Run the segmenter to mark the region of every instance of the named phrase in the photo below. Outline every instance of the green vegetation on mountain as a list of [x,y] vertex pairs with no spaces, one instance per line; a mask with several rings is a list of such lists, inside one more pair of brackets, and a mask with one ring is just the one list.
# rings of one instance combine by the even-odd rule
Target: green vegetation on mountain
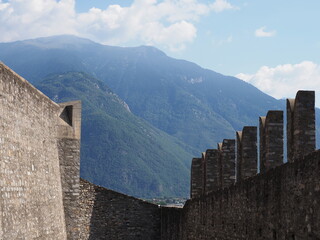
[[102,82],[84,73],[71,72],[65,74],[53,75],[39,82],[36,86],[45,94],[57,102],[62,102],[80,99],[83,105],[82,126],[81,161],[81,174],[84,178],[106,187],[132,195],[141,197],[164,196],[188,196],[189,171],[192,155],[186,151],[189,147],[165,133],[153,127],[144,120],[137,117],[131,113],[127,105]]
[[[81,99],[84,103],[82,146],[82,163],[81,176],[98,184],[109,187],[122,192],[139,196],[178,196],[185,195],[189,188],[188,166],[192,156],[198,156],[208,148],[215,148],[217,142],[221,142],[224,138],[235,138],[235,130],[241,130],[244,125],[258,125],[258,116],[265,116],[268,110],[285,109],[285,101],[275,99],[263,93],[251,85],[234,77],[227,76],[202,68],[194,63],[171,58],[155,48],[145,46],[128,48],[105,46],[88,40],[70,36],[57,36],[9,43],[0,43],[0,60],[31,82],[37,85],[47,94],[56,101],[64,101]],[[317,108],[316,115],[318,140],[320,132],[320,113]],[[86,72],[79,77],[79,73],[60,74],[67,72]],[[114,93],[105,86],[105,84],[111,88]],[[127,103],[131,111],[127,110]],[[320,146],[319,140],[316,145]]]
[[0,44],[0,59],[30,81],[34,83],[48,75],[69,71],[78,71],[85,72],[103,81],[122,99],[127,103],[134,114],[144,119],[156,127],[177,138],[200,151],[213,147],[224,138],[234,138],[234,130],[241,130],[243,125],[256,124],[258,116],[265,114],[268,109],[282,109],[281,103],[273,98],[263,93],[247,83],[233,77],[229,77],[204,69],[193,63],[171,58],[155,48],[143,46],[131,48],[111,47],[95,43],[89,40],[70,36],[56,36],[12,43]]

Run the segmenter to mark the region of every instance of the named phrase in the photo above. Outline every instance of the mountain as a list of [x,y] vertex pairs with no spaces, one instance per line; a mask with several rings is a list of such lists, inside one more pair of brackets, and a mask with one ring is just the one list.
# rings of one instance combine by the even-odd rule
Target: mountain
[[[53,73],[55,77],[70,72],[84,72],[106,84],[118,97],[121,101],[126,103],[131,111],[130,116],[140,122],[149,127],[160,134],[166,133],[171,136],[171,140],[158,139],[154,144],[158,145],[162,142],[161,148],[166,151],[166,147],[172,147],[171,151],[178,147],[181,155],[177,161],[184,165],[184,161],[190,161],[192,157],[185,159],[192,153],[196,156],[207,149],[216,147],[216,143],[221,141],[225,138],[235,138],[235,131],[241,130],[244,125],[258,125],[258,116],[265,116],[268,110],[285,110],[285,101],[272,98],[251,85],[239,79],[214,72],[187,61],[172,58],[155,48],[146,46],[125,48],[102,45],[89,40],[71,36],[57,36],[9,43],[0,43],[0,60],[31,82],[41,87],[48,81],[54,81]],[[90,123],[93,113],[84,112],[90,116],[83,121],[88,121],[83,129],[83,140],[89,149],[94,149],[99,141],[106,145],[105,150],[89,151],[81,156],[82,165],[87,166],[81,170],[82,176],[89,179],[93,176],[97,176],[95,183],[105,185],[109,180],[118,185],[115,190],[120,190],[127,194],[132,192],[126,185],[104,177],[99,178],[96,171],[103,172],[102,166],[97,163],[105,159],[113,164],[121,149],[110,148],[112,141],[123,141],[135,131],[124,128],[132,121],[123,122],[118,128],[115,119],[110,126],[103,126],[104,122],[111,119],[116,110],[109,117],[107,110],[103,115],[100,110],[94,116],[99,122]],[[144,144],[149,148],[148,142],[142,141],[126,142],[127,147],[131,149],[138,162],[136,166],[145,164],[140,161],[139,144]],[[86,133],[87,128],[96,134],[111,128],[115,129],[120,128],[112,135],[105,134],[106,138],[95,139],[93,135]],[[162,165],[151,164],[152,174],[161,174],[155,178],[164,179],[170,174],[161,169]],[[182,192],[187,193],[189,177],[179,179],[184,182]],[[319,123],[320,115],[318,108],[316,112],[317,126],[317,137],[319,137],[320,129]],[[91,104],[91,98],[87,98],[88,106],[99,106],[100,99]],[[149,194],[151,187],[142,187],[145,192],[138,193],[142,195]],[[143,179],[145,175],[138,171],[134,176]],[[166,187],[170,185],[174,186],[177,182],[171,178]],[[163,190],[163,194],[170,194],[170,187]],[[49,90],[53,87],[48,85],[46,92],[55,98]],[[75,99],[80,98],[81,92],[79,87],[78,94],[74,95]],[[160,191],[154,190],[151,194],[158,194]],[[169,157],[162,157],[167,161],[171,161]],[[163,186],[160,179],[157,186]],[[92,137],[87,142],[84,138]],[[172,145],[172,140],[177,145]],[[60,99],[64,101],[70,98]],[[145,178],[149,179],[148,173]],[[86,78],[93,78],[86,75]],[[146,157],[143,161],[147,162]]]
[[234,130],[240,130],[245,125],[257,124],[258,115],[265,115],[267,110],[283,108],[281,102],[261,92],[251,85],[233,77],[224,76],[210,70],[204,69],[193,63],[168,57],[156,48],[143,46],[132,48],[112,47],[99,44],[92,41],[71,36],[57,36],[31,40],[0,44],[0,59],[5,63],[27,79],[34,83],[46,76],[52,74],[70,71],[80,71],[85,72],[103,81],[122,99],[127,103],[134,114],[144,119],[154,126],[162,130],[201,151],[206,148],[213,147],[224,138],[234,138]]
[[171,136],[155,128],[144,120],[132,114],[126,104],[102,82],[84,73],[74,72],[64,74],[52,75],[37,83],[36,87],[56,102],[62,102],[81,99],[83,108],[81,154],[81,176],[95,183],[121,192],[140,197],[167,196],[188,196],[189,170],[192,154],[186,151],[187,146]]

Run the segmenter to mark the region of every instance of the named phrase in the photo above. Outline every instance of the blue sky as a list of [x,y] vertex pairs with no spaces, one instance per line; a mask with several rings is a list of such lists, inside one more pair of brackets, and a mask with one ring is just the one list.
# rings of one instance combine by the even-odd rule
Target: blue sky
[[119,46],[128,46],[151,45],[160,49],[170,56],[177,58],[185,59],[226,75],[236,76],[254,85],[263,91],[277,98],[292,97],[298,89],[314,89],[320,99],[320,0],[283,0],[279,1],[271,0],[124,0],[32,0],[25,1],[17,0],[0,0],[0,42],[5,42],[61,34],[72,34],[88,38],[104,44]]

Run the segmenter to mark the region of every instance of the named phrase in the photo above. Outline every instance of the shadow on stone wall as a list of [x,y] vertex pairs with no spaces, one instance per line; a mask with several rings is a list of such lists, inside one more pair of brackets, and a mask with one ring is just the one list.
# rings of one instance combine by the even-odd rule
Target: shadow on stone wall
[[84,218],[82,224],[83,233],[82,234],[81,239],[87,239],[91,240],[106,239],[151,240],[155,240],[160,239],[160,208],[156,205],[119,193],[94,185],[84,180],[81,180],[81,202]]

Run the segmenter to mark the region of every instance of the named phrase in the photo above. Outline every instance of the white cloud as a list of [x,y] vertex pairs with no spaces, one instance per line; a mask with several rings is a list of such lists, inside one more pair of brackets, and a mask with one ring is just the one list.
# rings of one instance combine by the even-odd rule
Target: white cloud
[[139,42],[145,44],[161,45],[172,50],[176,50],[183,49],[188,42],[192,42],[196,38],[197,30],[195,26],[200,17],[208,14],[213,11],[218,12],[236,8],[225,0],[217,0],[209,5],[196,0],[165,0],[161,1],[153,0],[134,0],[132,4],[126,8],[119,5],[110,5],[105,9],[92,8],[86,13],[75,13],[75,0],[30,0],[26,1],[18,0],[10,0],[5,3],[0,2],[0,41],[9,41],[46,36],[62,34],[72,34],[93,39],[97,41],[109,44],[125,44],[131,42]]
[[255,36],[258,37],[271,37],[275,36],[276,32],[277,31],[271,30],[273,31],[265,31],[266,27],[264,26],[260,28],[255,31]]
[[238,8],[232,5],[228,2],[225,0],[216,0],[215,2],[210,5],[210,8],[214,10],[216,12],[221,12],[225,10],[234,9],[238,9]]
[[212,45],[219,46],[217,47],[223,46],[223,45],[232,43],[233,39],[233,36],[231,35],[226,38],[222,39],[213,39],[212,43],[214,44]]
[[279,65],[273,68],[266,66],[261,67],[255,74],[248,74],[240,73],[235,76],[245,81],[250,83],[262,91],[278,99],[283,98],[294,98],[297,91],[300,90],[312,90],[316,91],[316,103],[317,107],[320,107],[320,65],[310,61],[304,61],[297,64],[289,64]]
[[177,51],[181,50],[185,48],[184,42],[192,41],[196,33],[196,28],[191,24],[185,21],[181,21],[173,24],[168,27],[165,27],[161,24],[157,22],[150,23],[146,25],[144,30],[141,34],[141,37],[146,43],[151,44],[155,43],[159,44],[163,44],[167,43],[168,46],[171,51]]
[[9,3],[2,3],[2,1],[0,1],[0,11],[5,10],[9,5]]
[[0,23],[1,21],[0,30],[1,34],[0,37],[0,41],[7,41],[18,40],[26,38],[59,34],[75,34],[74,23],[75,19],[74,4],[74,0],[63,0],[59,1],[51,0],[30,0],[26,1],[16,0],[11,0],[6,3],[0,3]]

